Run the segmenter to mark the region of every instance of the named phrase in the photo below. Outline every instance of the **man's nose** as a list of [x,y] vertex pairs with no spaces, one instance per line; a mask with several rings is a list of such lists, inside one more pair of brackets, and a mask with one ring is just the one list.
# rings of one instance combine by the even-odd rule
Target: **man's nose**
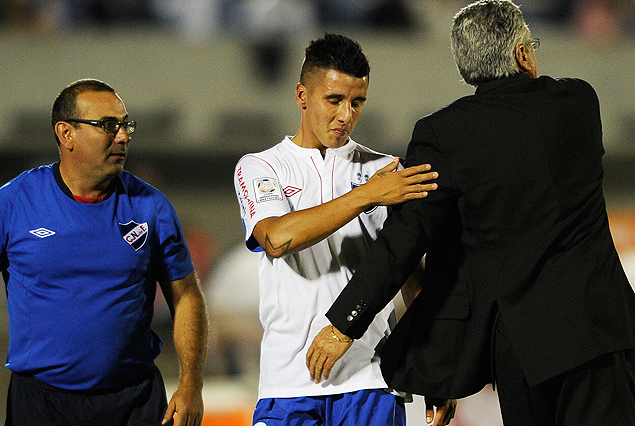
[[352,115],[352,108],[351,104],[347,102],[343,102],[340,107],[339,111],[338,112],[338,121],[345,123],[347,123],[351,121]]
[[120,126],[120,127],[115,134],[115,141],[118,142],[122,142],[126,143],[130,141],[131,137],[130,133],[126,130],[124,126]]

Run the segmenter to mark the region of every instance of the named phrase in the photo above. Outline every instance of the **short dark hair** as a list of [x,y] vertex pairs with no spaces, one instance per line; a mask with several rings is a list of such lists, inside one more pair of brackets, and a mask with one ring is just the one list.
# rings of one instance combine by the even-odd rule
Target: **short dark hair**
[[[80,111],[77,110],[77,105],[76,100],[78,95],[84,92],[92,91],[97,92],[107,92],[116,93],[114,89],[109,85],[102,81],[94,79],[82,79],[74,82],[65,87],[56,98],[53,105],[51,119],[51,123],[54,129],[57,122],[66,120],[72,118],[79,118]],[[55,134],[56,140],[59,146],[60,141]]]
[[352,39],[340,34],[328,33],[327,31],[322,38],[311,41],[305,51],[305,57],[300,76],[300,82],[304,84],[306,75],[310,72],[316,69],[329,70],[335,70],[352,76],[358,78],[369,76],[370,68],[368,60],[364,54],[360,45]]

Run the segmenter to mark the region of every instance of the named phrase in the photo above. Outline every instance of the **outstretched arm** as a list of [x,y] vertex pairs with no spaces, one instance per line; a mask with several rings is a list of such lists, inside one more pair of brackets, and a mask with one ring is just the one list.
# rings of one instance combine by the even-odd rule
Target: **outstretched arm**
[[270,257],[279,257],[302,250],[315,244],[324,239],[355,218],[364,211],[376,205],[392,205],[415,199],[426,197],[429,191],[436,189],[437,183],[423,183],[438,177],[437,172],[429,172],[430,166],[425,164],[398,171],[398,157],[392,163],[376,172],[365,184],[355,188],[346,194],[331,201],[309,209],[291,212],[279,217],[269,217],[258,222],[254,228],[253,235],[260,245]]
[[[315,338],[307,353],[307,366],[310,372],[312,381],[319,383],[322,377],[327,380],[334,365],[347,351],[352,346],[353,340],[340,332],[334,326],[330,325],[321,330],[321,331]],[[453,399],[426,398],[426,422],[432,426],[443,426],[448,425],[454,416],[456,411],[457,401]]]
[[169,403],[163,422],[165,424],[174,417],[174,426],[201,426],[204,411],[202,395],[204,376],[204,368],[208,345],[208,320],[204,300],[196,272],[194,272],[182,279],[161,283],[162,290],[171,312],[174,323],[174,341],[180,364],[180,379],[179,384]]
[[[306,359],[306,364],[311,376],[311,380],[318,383],[323,379],[327,380],[334,365],[346,352],[352,344],[353,340],[343,334],[333,325],[329,325],[322,329],[314,339],[312,344],[307,352]],[[424,260],[422,260],[411,274],[402,287],[401,292],[406,308],[410,306],[422,288],[423,282]]]

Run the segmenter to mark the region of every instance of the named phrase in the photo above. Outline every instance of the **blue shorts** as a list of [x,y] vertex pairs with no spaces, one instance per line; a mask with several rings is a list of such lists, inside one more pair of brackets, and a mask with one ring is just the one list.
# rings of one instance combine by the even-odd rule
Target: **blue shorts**
[[310,397],[282,398],[271,398],[259,400],[256,406],[253,422],[253,426],[357,426],[361,425],[370,426],[405,426],[406,418],[403,398],[386,392],[381,389],[372,389],[341,394]]

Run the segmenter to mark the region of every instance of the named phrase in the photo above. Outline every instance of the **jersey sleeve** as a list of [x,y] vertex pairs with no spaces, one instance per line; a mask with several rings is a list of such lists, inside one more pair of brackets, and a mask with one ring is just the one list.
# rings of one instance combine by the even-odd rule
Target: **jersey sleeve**
[[9,205],[7,201],[4,196],[4,194],[0,187],[0,271],[7,269],[6,250],[6,244],[8,237],[5,232],[6,228],[5,223],[8,219],[9,213]]
[[16,196],[12,189],[18,184],[17,182],[22,176],[18,177],[6,183],[0,187],[0,271],[4,271],[8,268],[7,251],[7,246],[9,239],[9,226],[8,224],[11,219],[12,211],[12,204],[11,200]]
[[167,198],[161,193],[155,194],[157,208],[156,225],[156,231],[160,247],[160,263],[163,277],[171,281],[183,278],[193,272],[194,268],[189,250],[176,212],[173,206]]
[[254,155],[247,155],[240,160],[235,168],[234,183],[240,207],[240,212],[245,232],[245,241],[248,248],[253,251],[263,251],[253,236],[253,229],[258,222],[269,217],[279,217],[291,212],[290,206],[283,191],[282,184],[273,164]]

